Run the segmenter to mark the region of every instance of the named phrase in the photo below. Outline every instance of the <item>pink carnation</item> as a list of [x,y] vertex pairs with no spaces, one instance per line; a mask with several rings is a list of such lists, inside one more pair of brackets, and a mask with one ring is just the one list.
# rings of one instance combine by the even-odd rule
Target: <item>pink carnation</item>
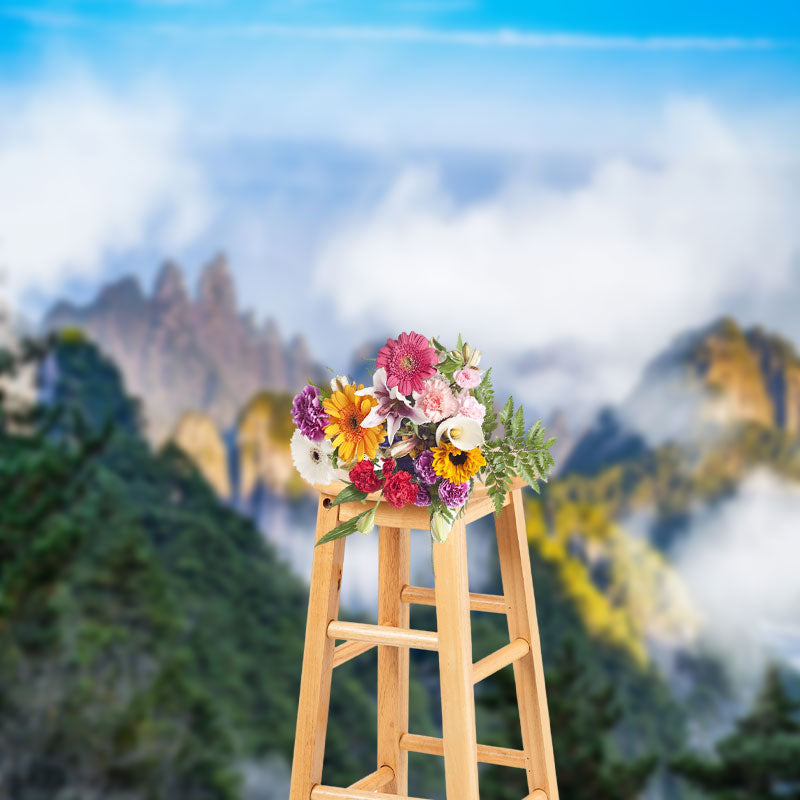
[[435,377],[426,381],[423,389],[416,402],[415,408],[420,408],[428,419],[433,422],[439,422],[456,414],[458,409],[458,403],[447,381],[439,377]]
[[466,389],[470,389],[479,385],[481,379],[479,370],[470,367],[458,370],[454,374],[455,383],[460,387]]
[[484,405],[479,402],[476,398],[465,391],[459,394],[458,399],[458,410],[460,414],[464,416],[482,423],[485,417],[486,409]]

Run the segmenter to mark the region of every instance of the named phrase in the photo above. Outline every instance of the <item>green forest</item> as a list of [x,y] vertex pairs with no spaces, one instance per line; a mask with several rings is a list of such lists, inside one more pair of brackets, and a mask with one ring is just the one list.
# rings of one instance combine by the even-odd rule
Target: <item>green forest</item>
[[[246,779],[252,767],[291,759],[308,589],[279,558],[255,525],[219,500],[187,458],[172,445],[154,452],[142,434],[139,404],[125,394],[118,368],[80,335],[64,335],[1,354],[0,373],[9,376],[29,362],[55,374],[41,404],[21,406],[4,394],[0,410],[0,797],[23,800],[247,800],[258,797]],[[532,562],[560,789],[562,800],[633,800],[648,787],[666,797],[747,800],[800,797],[800,719],[791,676],[771,667],[753,706],[711,752],[693,753],[686,709],[636,643],[637,632],[586,592],[557,530],[606,530],[611,508],[658,484],[640,463],[638,471],[606,476],[598,497],[599,480],[577,477],[554,481],[540,500],[528,502]],[[335,672],[324,779],[344,786],[374,769],[376,666],[374,652],[350,662]],[[477,687],[479,741],[489,744],[520,747],[511,669],[507,668]],[[433,654],[413,653],[411,725],[417,733],[437,734],[438,665]],[[527,793],[521,772],[485,765],[480,775],[483,800],[519,800]],[[443,769],[437,756],[411,755],[410,793],[435,800],[443,797]],[[473,615],[474,652],[477,659],[508,640],[505,625],[493,615]],[[664,531],[673,530],[685,509],[673,474]],[[782,443],[755,439],[751,448],[781,462]],[[412,626],[435,628],[432,609],[413,608]],[[666,452],[648,466],[658,477],[669,463]],[[713,684],[719,664],[695,664],[709,671]],[[725,481],[707,491],[725,491]]]

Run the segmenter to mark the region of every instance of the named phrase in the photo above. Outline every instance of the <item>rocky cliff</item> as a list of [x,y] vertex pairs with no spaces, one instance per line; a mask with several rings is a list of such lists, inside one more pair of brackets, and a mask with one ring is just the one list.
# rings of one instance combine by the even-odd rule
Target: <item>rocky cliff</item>
[[675,392],[682,392],[684,401],[696,400],[695,411],[700,421],[719,425],[746,422],[782,429],[792,434],[800,433],[800,359],[792,345],[777,335],[767,333],[761,328],[744,329],[732,318],[723,318],[706,328],[683,336],[647,369],[639,391],[649,385],[650,392],[663,391],[669,385],[668,395],[675,399]]
[[274,321],[268,320],[261,324],[239,311],[234,283],[225,258],[219,255],[202,270],[195,297],[189,292],[182,271],[175,263],[167,262],[160,271],[151,295],[145,294],[136,278],[127,277],[103,288],[94,301],[83,307],[59,302],[44,319],[46,330],[80,326],[120,366],[129,392],[141,398],[150,440],[159,443],[166,439],[186,411],[204,411],[222,430],[231,426],[246,403],[260,390],[292,391],[310,379],[320,378],[320,371],[311,358],[308,347],[301,336],[284,343]]
[[249,402],[240,415],[236,427],[236,452],[238,476],[238,491],[241,498],[250,498],[261,486],[280,496],[293,489],[301,490],[304,485],[294,469],[289,448],[292,426],[290,413],[292,396],[265,392],[260,392]]
[[266,491],[275,497],[300,494],[307,490],[307,486],[297,475],[292,462],[289,445],[292,428],[290,412],[292,397],[291,393],[260,391],[246,404],[229,430],[222,430],[208,414],[201,412],[185,412],[180,418],[169,438],[189,456],[218,496],[247,505],[259,492]]
[[220,497],[227,498],[231,496],[230,474],[227,449],[222,435],[213,419],[201,412],[186,412],[180,419],[171,438],[177,446],[187,454],[197,466],[209,484]]

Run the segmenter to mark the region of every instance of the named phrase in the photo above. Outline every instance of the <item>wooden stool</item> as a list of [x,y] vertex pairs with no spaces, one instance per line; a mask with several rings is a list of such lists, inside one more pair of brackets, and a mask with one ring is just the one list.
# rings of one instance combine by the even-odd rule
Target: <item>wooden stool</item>
[[[433,543],[434,589],[409,585],[410,529],[429,529],[429,509],[410,506],[397,510],[380,501],[375,520],[379,528],[379,601],[377,626],[338,620],[338,610],[345,537],[317,547],[314,553],[290,793],[289,800],[414,800],[408,797],[408,751],[444,756],[447,800],[479,800],[478,761],[526,769],[529,794],[524,800],[558,800],[558,794],[521,491],[522,482],[518,480],[506,498],[503,510],[495,519],[504,597],[468,592],[466,524],[493,512],[493,505],[483,485],[476,485],[464,515],[456,522],[445,544]],[[377,769],[346,789],[321,784],[332,669],[376,646],[378,650],[378,682]],[[524,750],[477,745],[473,685],[509,664],[513,665]],[[411,647],[439,652],[443,738],[412,734],[408,729],[409,651]],[[473,665],[470,610],[507,614],[510,643]],[[344,484],[321,487],[316,532],[317,540],[341,522],[365,510],[363,503],[331,504]],[[409,629],[410,603],[436,606],[437,632]]]

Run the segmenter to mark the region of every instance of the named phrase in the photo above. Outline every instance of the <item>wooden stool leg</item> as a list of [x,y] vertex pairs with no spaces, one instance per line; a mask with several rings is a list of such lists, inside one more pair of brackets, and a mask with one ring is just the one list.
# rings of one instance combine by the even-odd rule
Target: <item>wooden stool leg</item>
[[[292,771],[289,800],[309,800],[313,786],[321,782],[333,665],[334,641],[326,636],[328,624],[337,618],[345,539],[341,538],[315,548],[310,583],[310,591]],[[338,524],[338,507],[325,508],[325,496],[320,496],[316,532],[317,540]]]
[[[381,791],[402,795],[408,795],[408,753],[399,748],[400,736],[408,732],[409,702],[409,648],[380,645],[378,649],[378,684],[377,767],[390,766],[396,777]],[[379,527],[379,563],[378,624],[409,629],[411,607],[400,599],[402,588],[409,583],[410,557],[410,530],[406,528]]]
[[447,800],[479,800],[476,730],[472,673],[472,651],[465,523],[460,520],[455,523],[446,543],[433,543],[435,594],[438,634],[444,758]]
[[527,777],[529,790],[533,795],[537,789],[545,792],[548,800],[558,800],[558,792],[537,620],[521,490],[517,489],[512,493],[511,500],[495,518],[502,582],[506,601],[509,632],[511,640],[520,637],[531,643],[528,655],[513,664],[523,743],[527,764]]

